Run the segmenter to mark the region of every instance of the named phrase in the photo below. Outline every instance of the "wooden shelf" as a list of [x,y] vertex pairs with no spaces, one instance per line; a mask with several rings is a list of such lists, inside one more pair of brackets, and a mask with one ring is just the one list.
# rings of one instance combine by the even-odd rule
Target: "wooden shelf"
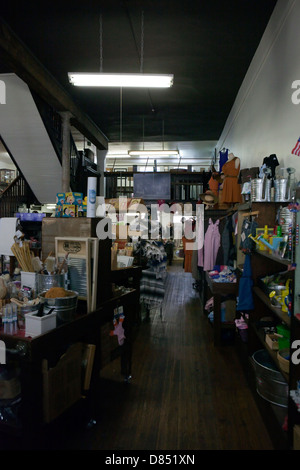
[[277,358],[277,350],[272,350],[265,341],[265,338],[263,333],[253,326],[256,333],[260,341],[264,347],[268,352],[268,353],[273,361],[276,365],[278,369],[286,381],[288,384],[289,382],[289,374],[283,371],[280,366],[279,362]]
[[283,310],[272,305],[268,297],[260,288],[255,286],[253,289],[254,292],[267,307],[283,322],[288,326],[290,327],[291,325],[291,319],[288,313],[281,311]]
[[269,259],[273,261],[277,262],[286,266],[290,265],[292,263],[291,260],[282,258],[277,255],[271,254],[266,251],[263,251],[257,250],[253,253],[260,255]]
[[214,280],[210,278],[211,277],[207,274],[206,273],[206,278],[208,286],[210,289],[213,295],[217,294],[218,295],[223,295],[225,296],[231,294],[236,294],[237,292],[237,283],[230,282],[224,283],[226,282],[214,282]]

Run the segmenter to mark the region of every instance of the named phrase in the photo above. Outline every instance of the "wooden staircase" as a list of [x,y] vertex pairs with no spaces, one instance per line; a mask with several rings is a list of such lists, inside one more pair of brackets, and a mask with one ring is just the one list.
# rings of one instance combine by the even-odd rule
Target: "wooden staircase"
[[28,207],[32,204],[38,203],[30,187],[22,175],[18,175],[6,189],[2,192],[0,199],[0,218],[5,217],[13,217],[18,210],[19,206],[25,203]]

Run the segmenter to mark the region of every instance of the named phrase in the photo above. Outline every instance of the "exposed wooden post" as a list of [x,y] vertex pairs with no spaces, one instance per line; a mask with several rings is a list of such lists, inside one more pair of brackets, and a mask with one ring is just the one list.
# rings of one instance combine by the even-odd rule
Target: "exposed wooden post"
[[100,171],[101,175],[100,179],[99,196],[104,196],[105,198],[105,180],[104,176],[105,168],[105,159],[107,154],[107,150],[99,150],[97,147],[97,160],[98,170]]
[[70,134],[71,130],[70,123],[71,113],[67,112],[61,112],[60,114],[62,118],[62,192],[70,192]]

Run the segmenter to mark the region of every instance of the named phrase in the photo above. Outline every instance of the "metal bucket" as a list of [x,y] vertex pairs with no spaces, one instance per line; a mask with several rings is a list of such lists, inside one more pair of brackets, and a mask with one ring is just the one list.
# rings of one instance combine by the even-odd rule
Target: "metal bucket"
[[251,198],[252,202],[270,202],[271,198],[271,180],[266,178],[258,178],[251,180]]
[[279,212],[279,225],[281,226],[282,234],[284,235],[288,235],[289,231],[289,229],[290,223],[293,227],[295,217],[295,213],[291,212],[286,206],[285,208],[281,208]]
[[282,178],[280,179],[275,179],[274,181],[275,195],[275,202],[286,202],[290,201],[291,197],[291,191],[290,187],[288,183],[288,179],[286,178]]
[[39,294],[40,301],[44,303],[44,313],[47,314],[50,309],[54,308],[54,312],[56,312],[56,316],[58,323],[64,323],[74,320],[77,308],[78,293],[74,291],[67,291],[69,295],[65,297],[49,298],[45,298],[46,291]]
[[252,362],[256,376],[256,390],[259,395],[270,403],[283,407],[287,407],[288,403],[288,385],[276,366],[271,359],[267,351],[263,349],[255,352],[252,356]]
[[37,277],[37,294],[48,290],[52,287],[65,287],[65,274],[47,275],[42,274],[38,274]]

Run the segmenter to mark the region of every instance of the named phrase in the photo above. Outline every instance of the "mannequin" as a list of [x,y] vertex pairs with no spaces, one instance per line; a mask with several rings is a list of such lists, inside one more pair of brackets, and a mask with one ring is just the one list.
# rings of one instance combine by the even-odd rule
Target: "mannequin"
[[226,161],[230,161],[234,159],[235,159],[235,167],[237,170],[240,165],[240,159],[237,157],[232,153],[231,152],[228,156],[228,160]]
[[238,178],[240,169],[240,159],[232,153],[229,153],[227,162],[223,166],[222,171],[224,179],[222,186],[221,203],[239,203],[243,202],[241,192],[241,187],[238,182]]

